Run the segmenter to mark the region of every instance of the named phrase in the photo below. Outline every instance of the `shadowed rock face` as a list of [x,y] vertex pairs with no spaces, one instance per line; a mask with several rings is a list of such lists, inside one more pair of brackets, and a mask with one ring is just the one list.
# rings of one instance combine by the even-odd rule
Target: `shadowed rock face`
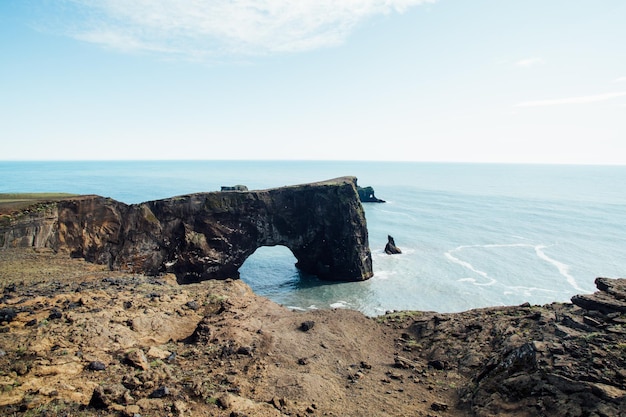
[[353,281],[364,280],[373,276],[365,216],[356,190],[356,177],[344,177],[324,182],[277,188],[268,190],[201,193],[130,205],[99,196],[87,196],[39,205],[19,214],[7,225],[0,226],[0,247],[23,246],[48,247],[120,270],[153,274],[173,271],[181,284],[209,279],[238,278],[238,269],[255,250],[262,246],[284,245],[290,249],[298,261],[296,265],[304,272],[316,275],[323,279]]

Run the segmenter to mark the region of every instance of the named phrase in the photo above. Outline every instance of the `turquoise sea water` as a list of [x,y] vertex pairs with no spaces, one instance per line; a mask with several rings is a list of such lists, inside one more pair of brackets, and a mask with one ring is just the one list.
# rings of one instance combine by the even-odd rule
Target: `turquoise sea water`
[[[126,162],[0,162],[0,192],[52,192],[93,193],[132,203],[195,192],[219,190],[222,185],[246,184],[252,190],[323,180],[345,175],[355,175],[362,186],[373,186],[378,197],[387,200],[384,204],[364,204],[375,276],[368,281],[356,283],[328,283],[303,275],[294,266],[295,258],[285,247],[261,248],[247,260],[240,270],[242,278],[259,294],[296,309],[329,308],[353,308],[370,315],[403,309],[451,312],[486,306],[520,304],[527,301],[536,304],[570,300],[572,294],[594,292],[594,280],[596,276],[626,277],[626,166],[506,165],[488,164],[282,161],[196,161]],[[404,253],[392,257],[382,253],[389,233]]]

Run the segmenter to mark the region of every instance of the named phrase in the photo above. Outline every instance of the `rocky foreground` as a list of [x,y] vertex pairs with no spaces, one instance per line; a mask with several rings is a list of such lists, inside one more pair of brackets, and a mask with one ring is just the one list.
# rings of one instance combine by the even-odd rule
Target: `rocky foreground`
[[237,280],[211,281],[180,286],[172,275],[154,277],[110,271],[104,267],[43,250],[0,249],[0,415],[17,416],[504,416],[626,416],[626,280],[597,279],[598,293],[573,297],[573,304],[528,305],[480,309],[454,314],[426,312],[395,312],[374,319],[349,310],[294,312],[255,295],[243,282]]

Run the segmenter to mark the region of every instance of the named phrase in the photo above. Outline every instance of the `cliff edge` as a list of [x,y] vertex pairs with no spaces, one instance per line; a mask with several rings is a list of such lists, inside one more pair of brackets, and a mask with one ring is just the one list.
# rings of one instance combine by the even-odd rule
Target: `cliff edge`
[[175,273],[180,284],[212,279],[239,278],[238,268],[260,246],[282,245],[288,247],[297,259],[297,268],[326,280],[355,281],[369,279],[373,274],[365,215],[358,196],[355,177],[344,177],[322,182],[255,191],[237,191],[200,193],[131,205],[100,196],[83,196],[51,201],[42,201],[2,217],[0,223],[0,248],[21,247],[48,248],[122,271],[144,273],[151,275],[170,272]]

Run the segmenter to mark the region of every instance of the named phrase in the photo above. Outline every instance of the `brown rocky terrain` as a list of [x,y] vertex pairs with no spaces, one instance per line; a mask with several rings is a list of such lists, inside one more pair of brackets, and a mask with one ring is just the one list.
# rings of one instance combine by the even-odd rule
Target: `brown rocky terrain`
[[255,294],[240,280],[208,281],[185,285],[177,284],[174,275],[148,276],[118,272],[44,249],[0,249],[0,414],[10,416],[483,416],[626,416],[626,280],[597,279],[598,293],[573,298],[574,304],[528,305],[480,309],[454,314],[427,312],[394,312],[372,319],[350,310],[291,311]]

